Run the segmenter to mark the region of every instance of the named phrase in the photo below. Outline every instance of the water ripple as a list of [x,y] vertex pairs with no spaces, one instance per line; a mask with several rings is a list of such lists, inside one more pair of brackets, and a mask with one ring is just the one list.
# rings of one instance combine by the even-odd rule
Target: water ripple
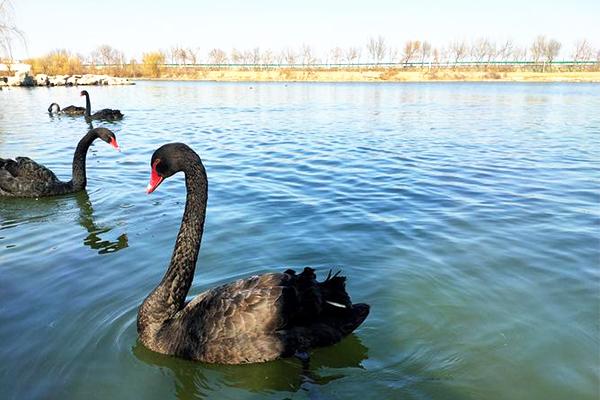
[[[598,320],[600,188],[600,125],[598,85],[478,84],[282,84],[143,82],[133,87],[93,87],[93,108],[119,107],[127,117],[107,126],[116,132],[123,154],[98,141],[88,155],[88,192],[40,200],[0,199],[0,359],[0,384],[8,398],[343,398],[358,397],[423,399],[428,398],[568,398],[593,399],[598,398]],[[145,194],[151,153],[164,142],[184,141],[200,153],[211,181],[205,234],[191,295],[233,279],[277,269],[312,265],[321,275],[331,268],[344,270],[353,300],[371,303],[373,312],[357,333],[331,348],[315,350],[308,373],[294,359],[242,367],[210,366],[153,354],[137,342],[136,315],[139,304],[160,280],[171,255],[185,200],[183,178],[175,175],[150,197]],[[73,149],[88,127],[80,118],[51,117],[44,111],[51,102],[79,104],[78,88],[3,89],[0,105],[12,112],[0,114],[0,157],[30,156],[69,180]]]

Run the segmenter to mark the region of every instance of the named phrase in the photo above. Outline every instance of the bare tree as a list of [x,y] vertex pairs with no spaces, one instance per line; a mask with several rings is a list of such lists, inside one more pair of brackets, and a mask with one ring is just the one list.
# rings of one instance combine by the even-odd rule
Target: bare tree
[[433,61],[435,64],[439,64],[441,61],[441,56],[440,51],[438,48],[434,48],[432,54]]
[[456,64],[461,61],[467,56],[468,52],[468,46],[464,40],[456,41],[451,42],[449,46],[449,55],[452,59],[453,63]]
[[244,59],[243,53],[238,50],[234,48],[231,50],[231,54],[230,59],[232,63],[237,64],[242,64]]
[[410,40],[406,42],[403,48],[402,61],[402,62],[406,64],[412,61],[420,51],[421,49],[421,42],[417,40],[415,41]]
[[295,51],[294,50],[290,48],[286,48],[286,49],[282,51],[283,57],[284,60],[286,64],[291,65],[296,64],[297,59],[297,55]]
[[260,63],[261,56],[259,47],[256,47],[250,51],[249,55],[249,59],[251,64],[255,65]]
[[386,47],[385,40],[382,36],[378,36],[378,38],[371,37],[367,43],[367,49],[373,61],[378,64],[382,61],[385,56],[386,51]]
[[572,54],[573,61],[588,61],[592,59],[593,54],[593,50],[592,48],[586,39],[582,39],[575,43],[575,49],[573,55]]
[[430,58],[431,52],[431,44],[427,41],[423,41],[421,45],[421,49],[420,56],[421,64],[424,64],[425,60]]
[[244,50],[242,54],[242,63],[245,64],[251,64],[252,62],[253,55],[251,50]]
[[175,57],[176,59],[175,54],[177,50],[177,46],[176,48],[175,46],[168,49],[166,53],[169,59],[169,64],[176,64]]
[[16,27],[13,22],[13,10],[11,2],[8,0],[0,0],[0,50],[2,54],[9,62],[13,62],[13,42],[16,40],[21,42],[24,46],[26,45],[24,33]]
[[262,52],[261,57],[261,62],[262,64],[266,64],[268,66],[274,63],[275,57],[273,53],[270,49],[267,50]]
[[497,51],[497,56],[499,60],[504,62],[508,61],[509,58],[513,51],[513,43],[511,39],[509,39],[500,45]]
[[548,63],[552,63],[556,57],[557,57],[562,46],[561,43],[554,39],[550,39],[547,43],[543,53],[545,58]]
[[360,58],[360,49],[356,47],[350,47],[345,50],[344,54],[344,58],[348,64],[353,64],[358,62]]
[[285,60],[285,54],[284,50],[281,50],[275,54],[275,62],[280,65],[284,64]]
[[489,63],[495,56],[496,52],[496,48],[495,44],[490,42],[488,38],[479,38],[472,43],[471,50],[471,56],[474,61],[481,63],[484,59]]
[[191,64],[197,64],[197,52],[193,49],[189,47],[186,50],[189,60]]
[[543,35],[539,35],[534,41],[530,49],[530,53],[533,61],[537,63],[541,60],[546,48],[547,44],[547,40],[545,36]]
[[341,47],[336,47],[330,51],[330,62],[333,64],[340,64],[342,61],[344,53]]
[[228,60],[227,58],[227,54],[222,49],[216,48],[214,48],[208,53],[209,63],[214,64],[226,64]]
[[99,46],[91,52],[91,59],[92,63],[96,64],[109,65],[117,65],[115,64],[123,65],[125,62],[125,57],[123,52],[116,49],[109,45],[105,44]]
[[521,47],[514,47],[511,52],[510,54],[513,62],[523,61],[527,60],[527,56],[528,56],[527,52],[527,48]]
[[398,59],[399,51],[397,48],[393,47],[389,46],[391,47],[388,47],[388,61],[389,63],[393,63]]
[[171,64],[185,65],[186,64],[188,59],[188,55],[187,51],[183,48],[178,46],[175,46],[170,49]]
[[313,51],[310,45],[304,44],[302,46],[302,64],[305,65],[312,65],[316,63],[316,59],[314,56]]

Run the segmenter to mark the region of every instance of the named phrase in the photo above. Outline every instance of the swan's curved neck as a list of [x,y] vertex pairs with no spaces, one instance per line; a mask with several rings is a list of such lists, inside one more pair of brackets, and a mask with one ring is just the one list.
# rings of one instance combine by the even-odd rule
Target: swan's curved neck
[[85,113],[84,116],[89,117],[91,114],[91,104],[90,100],[89,95],[88,93],[85,93],[86,101]]
[[185,175],[187,192],[186,203],[182,221],[169,267],[161,282],[145,300],[140,309],[138,323],[162,322],[172,317],[184,307],[186,297],[192,283],[203,232],[208,192],[206,172],[201,163],[195,161],[189,163],[185,171]]
[[73,190],[81,190],[85,188],[87,182],[86,177],[86,158],[87,152],[92,142],[98,137],[96,131],[92,129],[79,141],[74,154],[72,166],[72,180]]

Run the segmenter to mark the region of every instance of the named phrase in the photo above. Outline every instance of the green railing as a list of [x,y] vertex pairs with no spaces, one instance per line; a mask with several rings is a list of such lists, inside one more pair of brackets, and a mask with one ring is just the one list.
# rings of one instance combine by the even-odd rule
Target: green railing
[[[259,68],[266,69],[270,68],[275,69],[295,69],[318,68],[326,69],[347,68],[379,68],[383,67],[394,68],[405,68],[424,67],[431,68],[463,66],[467,67],[472,66],[567,66],[589,66],[600,65],[600,61],[567,61],[566,60],[549,62],[537,61],[478,61],[418,62],[396,62],[366,63],[295,63],[291,64],[285,63],[172,63],[158,64],[162,68],[191,68],[208,69],[229,68],[233,69],[240,68],[256,69]],[[83,64],[87,67],[105,68],[124,67],[135,65],[145,65],[143,64]]]

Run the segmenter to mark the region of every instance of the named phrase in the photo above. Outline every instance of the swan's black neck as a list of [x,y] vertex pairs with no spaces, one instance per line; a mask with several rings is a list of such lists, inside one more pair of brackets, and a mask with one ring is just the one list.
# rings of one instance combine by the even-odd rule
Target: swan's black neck
[[192,283],[200,246],[205,218],[208,190],[208,183],[205,170],[201,162],[190,160],[184,171],[187,191],[186,203],[182,221],[169,267],[161,282],[145,300],[140,309],[138,320],[138,330],[148,323],[161,322],[173,317],[176,313],[184,307],[186,297]]
[[61,110],[60,106],[56,103],[51,103],[51,104],[48,109],[48,112],[51,113],[53,112],[53,108],[54,106],[56,107],[56,111],[58,114]]
[[86,100],[85,114],[84,115],[85,117],[89,117],[91,114],[91,104],[89,96],[90,95],[86,92],[85,94]]
[[86,158],[87,152],[91,144],[98,136],[96,130],[92,129],[79,141],[74,154],[72,168],[72,183],[74,191],[81,190],[85,188],[87,182],[86,177]]

